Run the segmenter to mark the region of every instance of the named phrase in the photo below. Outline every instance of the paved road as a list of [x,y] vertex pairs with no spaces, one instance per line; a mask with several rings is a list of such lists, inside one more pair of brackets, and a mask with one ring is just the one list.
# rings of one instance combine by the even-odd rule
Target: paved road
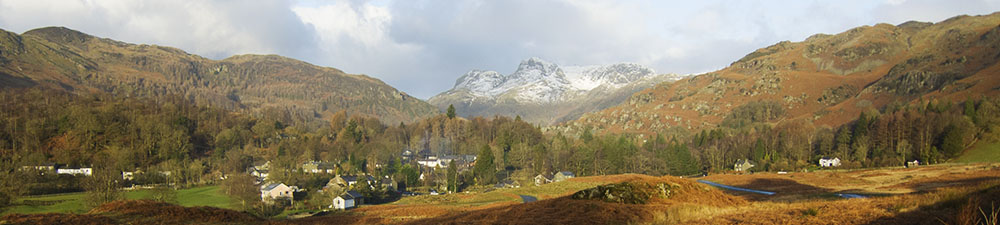
[[[713,182],[705,180],[697,180],[698,182],[706,184],[717,187],[731,190],[748,192],[761,194],[768,195],[774,195],[776,192],[763,191],[736,187],[720,184]],[[857,194],[837,193],[833,193],[837,196],[845,198],[866,198],[866,196]]]
[[532,196],[524,195],[518,195],[522,198],[523,202],[523,203],[527,203],[537,201],[537,198]]
[[767,195],[773,195],[776,193],[774,192],[763,191],[750,189],[736,187],[720,184],[713,182],[705,180],[698,180],[698,182],[721,188],[733,190],[740,191],[755,193]]

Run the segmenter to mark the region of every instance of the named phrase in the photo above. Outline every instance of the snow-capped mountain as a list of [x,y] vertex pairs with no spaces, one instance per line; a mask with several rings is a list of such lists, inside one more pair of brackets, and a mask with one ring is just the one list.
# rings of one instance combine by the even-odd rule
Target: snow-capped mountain
[[431,98],[429,102],[443,109],[453,104],[461,116],[491,116],[495,114],[509,116],[520,116],[532,122],[543,123],[550,123],[574,119],[582,113],[600,109],[619,103],[636,91],[664,81],[674,80],[678,76],[668,75],[657,75],[655,71],[642,65],[633,63],[625,63],[591,66],[569,66],[563,67],[534,57],[522,61],[514,73],[505,75],[495,71],[475,70],[470,71],[459,78],[452,89]]

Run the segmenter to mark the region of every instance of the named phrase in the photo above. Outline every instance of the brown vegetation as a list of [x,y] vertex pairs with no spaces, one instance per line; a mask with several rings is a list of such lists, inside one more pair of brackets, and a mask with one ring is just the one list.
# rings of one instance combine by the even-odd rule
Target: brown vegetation
[[[908,169],[892,168],[849,171],[826,171],[782,174],[760,173],[745,175],[714,175],[704,178],[728,185],[780,192],[774,196],[756,196],[725,191],[697,183],[692,179],[629,174],[572,178],[569,182],[604,184],[629,184],[641,192],[658,192],[659,184],[667,184],[671,193],[666,197],[654,197],[644,204],[611,203],[599,200],[576,200],[566,195],[524,204],[506,202],[470,207],[417,203],[401,205],[371,205],[344,212],[333,212],[296,220],[263,220],[235,211],[206,207],[189,208],[151,201],[129,201],[106,204],[85,214],[9,215],[0,219],[3,223],[47,224],[54,223],[93,224],[135,223],[150,224],[333,224],[620,224],[624,223],[739,224],[967,224],[994,220],[1000,200],[1000,165],[975,164],[921,167]],[[847,199],[831,196],[834,192],[863,193],[869,198]]]

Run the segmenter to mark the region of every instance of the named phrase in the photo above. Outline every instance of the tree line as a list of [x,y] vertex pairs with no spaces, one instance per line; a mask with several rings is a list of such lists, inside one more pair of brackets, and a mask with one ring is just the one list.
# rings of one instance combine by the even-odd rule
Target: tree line
[[[729,169],[737,159],[750,159],[758,164],[757,170],[793,170],[814,167],[819,157],[840,157],[849,168],[901,165],[910,160],[932,163],[943,162],[960,154],[962,150],[981,140],[996,141],[993,133],[1000,121],[997,98],[986,98],[955,103],[944,101],[923,101],[918,104],[891,104],[883,109],[864,112],[853,122],[837,127],[817,126],[803,119],[781,120],[782,108],[766,102],[753,103],[734,111],[721,126],[711,129],[650,135],[610,134],[588,128],[572,133],[548,132],[517,117],[467,118],[456,117],[453,111],[412,123],[387,124],[361,113],[342,111],[326,116],[327,121],[290,122],[280,109],[256,115],[246,115],[216,108],[195,105],[184,97],[127,98],[96,94],[82,96],[41,89],[5,89],[0,94],[0,160],[0,203],[8,203],[19,195],[41,193],[12,182],[27,181],[38,184],[55,183],[57,179],[22,173],[18,168],[52,162],[88,167],[108,171],[171,171],[171,176],[147,178],[144,182],[195,185],[219,183],[222,177],[244,174],[254,163],[271,162],[270,180],[313,190],[321,189],[333,175],[308,173],[301,170],[301,163],[313,161],[333,162],[338,174],[368,174],[380,178],[388,177],[406,187],[424,186],[456,191],[471,185],[491,185],[503,179],[527,180],[538,174],[571,171],[581,176],[626,173],[640,173],[654,175],[688,175]],[[421,167],[414,162],[404,163],[400,154],[405,150],[416,152],[427,150],[439,155],[478,155],[476,165],[465,172]],[[389,190],[361,190],[372,196],[387,197]],[[80,190],[80,185],[62,191]],[[11,180],[7,177],[35,177]],[[53,187],[27,184],[27,187]]]

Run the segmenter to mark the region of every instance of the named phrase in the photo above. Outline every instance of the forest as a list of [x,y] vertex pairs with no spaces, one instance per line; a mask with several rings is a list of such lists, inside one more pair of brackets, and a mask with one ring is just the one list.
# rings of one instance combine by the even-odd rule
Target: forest
[[[815,161],[822,157],[837,157],[843,160],[843,168],[901,166],[912,159],[931,164],[945,162],[976,142],[996,142],[995,130],[1000,121],[1000,99],[987,98],[953,102],[945,100],[922,100],[915,103],[894,103],[882,109],[865,112],[852,122],[838,127],[818,126],[805,119],[782,119],[781,107],[772,102],[749,103],[735,110],[715,129],[645,136],[607,133],[587,128],[575,133],[545,132],[543,128],[523,121],[519,117],[457,118],[452,110],[411,124],[385,124],[377,119],[341,111],[324,121],[304,122],[293,114],[276,109],[253,115],[242,114],[216,108],[196,106],[183,97],[115,97],[105,94],[78,95],[45,89],[28,88],[0,90],[0,146],[0,204],[5,205],[18,196],[84,190],[87,182],[22,171],[21,167],[53,163],[95,168],[95,173],[111,177],[124,171],[169,171],[171,175],[138,179],[135,183],[165,183],[188,186],[223,183],[222,177],[241,177],[254,163],[271,162],[270,180],[315,190],[324,186],[333,175],[304,173],[301,168],[303,162],[319,161],[336,163],[338,174],[370,174],[376,177],[391,177],[409,187],[444,187],[451,190],[478,185],[491,185],[502,179],[527,180],[536,175],[570,170],[580,176],[628,173],[656,175],[689,175],[730,170],[737,159],[749,159],[756,163],[755,171],[786,171],[818,168]],[[428,150],[438,155],[478,154],[476,166],[466,172],[421,167],[413,162],[403,164],[399,155],[405,150]],[[389,193],[383,190],[366,190],[365,194],[383,197]],[[420,173],[428,175],[430,179],[419,180]]]

